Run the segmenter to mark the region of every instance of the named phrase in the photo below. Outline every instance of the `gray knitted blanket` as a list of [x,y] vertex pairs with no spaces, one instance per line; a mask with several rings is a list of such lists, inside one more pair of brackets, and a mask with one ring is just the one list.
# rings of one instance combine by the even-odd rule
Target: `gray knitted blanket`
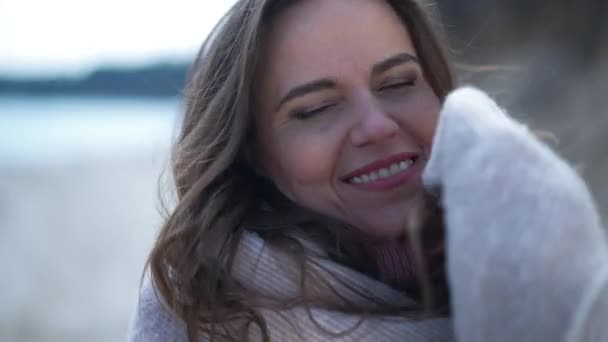
[[[323,329],[339,333],[360,321],[358,316],[313,306],[314,323],[304,307],[281,312],[263,312],[273,341],[463,341],[469,342],[504,341],[608,341],[608,244],[592,199],[584,183],[568,165],[534,137],[527,129],[510,118],[483,93],[470,87],[454,91],[447,99],[440,116],[430,161],[423,175],[425,185],[433,191],[440,191],[442,204],[446,211],[448,268],[453,310],[453,318],[411,322],[395,317],[375,317],[367,319],[349,334],[337,338],[327,335]],[[251,232],[244,236],[237,254],[234,276],[251,289],[282,299],[294,298],[298,276],[289,258]],[[185,325],[168,312],[156,297],[149,281],[143,285],[128,337],[128,341],[186,341]],[[349,280],[350,284],[386,300],[407,303],[409,298],[381,283],[331,261],[313,247],[321,273],[330,270]],[[336,300],[324,284],[310,284],[315,294],[327,301]],[[339,283],[333,283],[343,295],[364,305],[373,306]],[[259,341],[259,332],[252,328],[251,341]]]

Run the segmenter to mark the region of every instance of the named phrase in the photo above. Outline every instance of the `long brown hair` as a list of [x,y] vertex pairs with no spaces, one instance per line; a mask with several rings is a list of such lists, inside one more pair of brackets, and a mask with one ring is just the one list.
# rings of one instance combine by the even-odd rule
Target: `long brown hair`
[[[259,68],[269,25],[284,8],[299,0],[239,0],[217,25],[202,46],[191,71],[184,95],[185,111],[180,132],[173,151],[172,169],[177,197],[177,205],[164,224],[148,259],[148,265],[155,289],[172,312],[185,321],[190,341],[195,341],[198,334],[239,340],[228,326],[231,321],[238,320],[246,322],[243,326],[257,325],[264,339],[269,340],[266,323],[259,310],[273,306],[277,310],[288,304],[274,302],[246,290],[231,277],[231,268],[242,233],[246,230],[255,231],[265,238],[297,244],[297,240],[291,239],[292,229],[272,229],[278,226],[303,230],[309,238],[328,248],[328,253],[343,263],[357,268],[354,255],[336,250],[334,242],[340,231],[335,224],[314,215],[292,215],[295,206],[287,202],[271,184],[256,176],[245,162],[244,153],[253,136],[254,104],[253,91],[256,73]],[[453,78],[440,41],[428,15],[415,0],[390,0],[389,3],[407,26],[426,78],[437,96],[442,100],[453,87]],[[263,205],[274,207],[276,215],[266,223],[261,213]],[[306,258],[301,256],[302,271],[306,266]],[[342,244],[347,252],[349,243],[342,239]],[[303,290],[301,302],[307,303]]]

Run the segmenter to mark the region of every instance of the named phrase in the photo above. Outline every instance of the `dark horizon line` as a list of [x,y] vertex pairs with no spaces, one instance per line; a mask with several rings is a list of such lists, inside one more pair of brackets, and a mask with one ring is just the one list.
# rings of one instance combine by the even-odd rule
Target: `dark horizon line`
[[178,62],[160,62],[148,65],[131,67],[115,66],[102,66],[78,77],[61,76],[57,77],[42,76],[28,79],[0,76],[0,95],[75,95],[128,96],[164,97],[179,96],[185,83],[190,63]]

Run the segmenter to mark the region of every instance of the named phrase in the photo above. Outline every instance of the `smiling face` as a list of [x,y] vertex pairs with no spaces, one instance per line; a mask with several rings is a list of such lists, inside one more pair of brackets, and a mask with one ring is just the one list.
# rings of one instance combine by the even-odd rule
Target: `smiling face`
[[386,2],[378,0],[309,0],[299,2],[283,11],[273,24],[258,80],[255,160],[257,169],[273,182],[282,193],[299,205],[350,224],[369,237],[390,238],[402,233],[407,222],[421,205],[424,197],[421,176],[431,145],[440,107],[439,100],[426,81],[407,29],[398,16]]

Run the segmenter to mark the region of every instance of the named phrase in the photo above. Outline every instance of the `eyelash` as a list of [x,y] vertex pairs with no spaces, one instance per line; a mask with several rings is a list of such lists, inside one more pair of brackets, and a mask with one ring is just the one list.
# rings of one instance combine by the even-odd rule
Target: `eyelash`
[[385,90],[398,89],[400,88],[414,86],[416,82],[417,78],[410,78],[410,79],[393,83],[389,83],[380,87],[378,90],[381,91]]
[[318,114],[319,114],[333,106],[335,105],[333,104],[326,104],[328,105],[323,105],[311,110],[307,110],[295,111],[292,115],[293,118],[300,120],[305,120],[313,117]]

